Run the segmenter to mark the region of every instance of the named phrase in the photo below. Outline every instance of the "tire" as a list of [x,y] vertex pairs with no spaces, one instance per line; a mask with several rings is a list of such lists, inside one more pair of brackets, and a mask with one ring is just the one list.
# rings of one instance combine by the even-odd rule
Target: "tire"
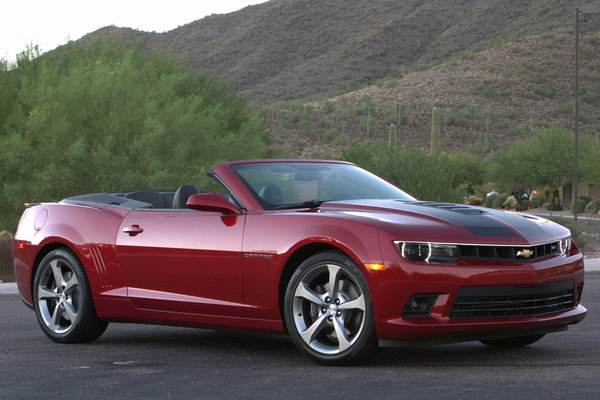
[[72,252],[66,249],[57,249],[46,255],[42,260],[35,276],[33,290],[35,313],[43,332],[52,340],[59,343],[75,343],[92,341],[99,337],[105,330],[108,324],[97,317],[88,280],[81,262]]
[[518,337],[502,339],[486,340],[479,341],[482,343],[490,347],[498,349],[506,349],[519,348],[527,346],[537,342],[542,339],[546,335],[542,334],[537,335],[523,336]]
[[369,289],[363,274],[353,261],[343,253],[332,251],[327,251],[313,255],[302,263],[292,276],[286,290],[284,305],[284,316],[287,329],[293,342],[300,351],[318,363],[329,365],[347,365],[362,362],[374,354],[378,346],[374,324],[373,307]]

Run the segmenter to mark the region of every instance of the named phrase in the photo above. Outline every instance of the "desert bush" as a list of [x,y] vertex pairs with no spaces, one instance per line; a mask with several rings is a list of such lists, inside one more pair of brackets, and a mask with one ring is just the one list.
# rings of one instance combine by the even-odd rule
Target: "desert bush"
[[3,231],[0,234],[0,280],[5,281],[14,281],[13,251],[13,237],[9,232]]
[[600,199],[596,199],[596,200],[591,201],[587,204],[585,208],[585,212],[591,214],[598,214],[600,211]]
[[585,196],[578,196],[577,200],[576,202],[572,201],[570,205],[570,209],[573,214],[577,213],[578,214],[583,213],[585,210],[586,206],[591,200],[589,197]]
[[[84,45],[71,43],[50,54],[39,56],[35,54],[22,55],[15,70],[0,70],[0,75],[15,73],[17,85],[6,94],[0,90],[0,103],[11,111],[8,116],[0,112],[0,148],[4,151],[0,161],[0,228],[14,230],[24,202],[53,201],[72,195],[104,191],[158,187],[177,187],[184,183],[197,183],[200,176],[217,163],[232,159],[260,158],[265,152],[263,119],[220,78],[203,73],[187,71],[183,63],[168,56],[146,53],[142,46],[131,48],[123,46],[119,37],[109,42],[97,39]],[[12,104],[5,105],[7,96],[12,96]]]
[[508,210],[512,210],[516,209],[518,202],[515,196],[511,195],[506,199],[502,205],[504,209]]
[[502,208],[504,203],[507,199],[510,196],[506,194],[494,194],[490,196],[487,196],[484,202],[485,207],[498,209]]
[[587,250],[590,244],[588,239],[588,235],[586,231],[586,227],[583,227],[575,224],[573,219],[569,218],[561,217],[547,217],[548,219],[561,225],[565,227],[571,231],[571,235],[572,239],[575,243],[579,249],[579,250],[583,252]]
[[532,208],[539,208],[544,204],[548,202],[548,198],[544,195],[540,195],[530,201],[529,203],[529,207]]
[[550,203],[548,206],[548,210],[551,211],[561,211],[563,210],[563,206],[559,204],[554,203]]
[[453,186],[454,174],[452,165],[447,155],[439,152],[431,154],[421,149],[412,149],[402,152],[395,148],[389,147],[382,141],[376,141],[366,145],[362,143],[353,145],[350,149],[343,152],[342,158],[355,163],[375,173],[391,182],[418,198],[424,200],[452,202],[462,202],[466,193],[460,188]]
[[470,197],[467,203],[469,205],[477,206],[481,206],[483,204],[482,199],[474,196],[473,196],[471,197]]

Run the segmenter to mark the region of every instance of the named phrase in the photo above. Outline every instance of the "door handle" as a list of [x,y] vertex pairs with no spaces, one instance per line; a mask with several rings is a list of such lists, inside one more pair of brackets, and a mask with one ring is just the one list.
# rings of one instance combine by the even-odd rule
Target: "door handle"
[[127,233],[131,236],[134,236],[138,234],[143,232],[143,229],[138,225],[133,225],[123,229],[123,232]]

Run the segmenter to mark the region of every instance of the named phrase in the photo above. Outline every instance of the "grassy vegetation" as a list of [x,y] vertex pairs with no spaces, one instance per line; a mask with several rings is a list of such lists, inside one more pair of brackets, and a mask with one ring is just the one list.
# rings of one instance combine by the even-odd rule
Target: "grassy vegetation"
[[3,231],[0,234],[0,281],[14,281],[13,253],[13,237],[9,232]]

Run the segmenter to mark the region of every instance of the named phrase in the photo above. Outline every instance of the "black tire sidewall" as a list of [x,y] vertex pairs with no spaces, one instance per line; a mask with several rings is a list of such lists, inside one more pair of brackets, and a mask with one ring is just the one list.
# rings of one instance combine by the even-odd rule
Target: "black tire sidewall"
[[[44,333],[52,340],[59,343],[72,343],[93,340],[90,336],[90,327],[95,325],[99,327],[103,326],[98,321],[93,304],[91,292],[85,271],[80,261],[71,251],[64,249],[56,249],[47,254],[40,263],[35,276],[33,288],[33,296],[34,310],[38,321]],[[76,319],[69,330],[62,334],[58,334],[49,329],[46,325],[43,319],[39,308],[38,293],[40,281],[44,270],[48,267],[48,264],[55,260],[61,260],[69,265],[76,276],[78,283],[79,299],[78,310]]]
[[[310,358],[319,363],[329,365],[346,365],[358,363],[371,356],[377,347],[377,340],[375,335],[373,305],[368,285],[364,275],[352,260],[343,253],[335,251],[326,251],[314,255],[305,260],[297,269],[292,276],[286,289],[284,305],[284,317],[287,330],[292,340],[298,349]],[[293,315],[293,306],[294,294],[297,286],[305,275],[322,264],[337,264],[349,272],[359,285],[365,300],[365,308],[364,325],[358,339],[347,350],[333,355],[320,353],[309,346],[300,336]]]

